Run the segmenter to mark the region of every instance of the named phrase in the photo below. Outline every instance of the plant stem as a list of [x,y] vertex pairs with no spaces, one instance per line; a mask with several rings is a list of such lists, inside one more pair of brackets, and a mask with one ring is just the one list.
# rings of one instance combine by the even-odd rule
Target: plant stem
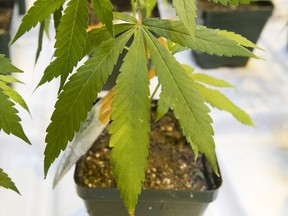
[[135,0],[130,0],[131,4],[132,12],[133,13],[133,17],[136,17],[136,7]]
[[139,8],[137,11],[138,17],[138,24],[140,24],[141,26],[142,22],[142,12]]

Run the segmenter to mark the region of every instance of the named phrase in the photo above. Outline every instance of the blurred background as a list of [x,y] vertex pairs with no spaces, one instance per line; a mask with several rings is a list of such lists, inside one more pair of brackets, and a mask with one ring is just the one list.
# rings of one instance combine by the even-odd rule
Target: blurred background
[[[288,40],[288,0],[273,0],[274,8],[272,13],[265,25],[256,44],[266,51],[254,50],[255,54],[261,56],[264,60],[249,59],[246,65],[239,67],[229,67],[223,66],[215,68],[204,69],[197,64],[191,52],[187,51],[177,54],[177,58],[183,63],[192,65],[196,71],[203,72],[221,79],[224,79],[235,85],[236,89],[226,89],[222,91],[236,104],[250,114],[255,124],[255,128],[245,126],[233,119],[231,115],[215,110],[211,112],[214,122],[216,148],[223,180],[223,184],[219,191],[217,199],[208,208],[204,216],[288,216]],[[56,167],[57,161],[50,170],[48,178],[44,181],[43,172],[43,154],[45,146],[45,130],[49,123],[58,91],[58,81],[54,80],[50,83],[35,90],[45,68],[49,63],[53,55],[54,33],[50,31],[50,37],[44,36],[43,49],[36,65],[35,61],[39,27],[35,27],[10,47],[10,56],[14,65],[24,70],[25,74],[16,74],[23,83],[15,86],[16,90],[22,95],[29,107],[31,115],[18,106],[23,127],[33,146],[27,145],[17,138],[0,133],[0,162],[1,166],[15,182],[22,195],[0,188],[0,216],[83,216],[87,215],[83,202],[76,193],[72,169],[64,178],[60,184],[53,191],[52,182]],[[21,0],[14,5],[11,29],[11,35],[14,35],[23,16],[23,12],[33,5],[33,0],[20,1]],[[162,17],[170,17],[172,13],[171,7],[160,1],[158,3],[160,11]],[[23,9],[23,1],[27,9]],[[253,26],[249,29],[253,32]]]

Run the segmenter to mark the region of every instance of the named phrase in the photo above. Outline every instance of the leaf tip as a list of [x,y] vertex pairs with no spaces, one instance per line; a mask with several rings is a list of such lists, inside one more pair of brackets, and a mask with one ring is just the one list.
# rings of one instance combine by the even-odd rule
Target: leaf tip
[[47,156],[45,156],[44,163],[44,179],[48,178],[47,177],[47,176],[51,163],[47,161],[47,159],[48,161]]
[[24,132],[23,133],[23,134],[20,138],[27,143],[27,144],[32,145],[31,141],[30,141]]
[[21,194],[15,185],[15,188],[11,189],[14,191],[19,195],[21,196]]

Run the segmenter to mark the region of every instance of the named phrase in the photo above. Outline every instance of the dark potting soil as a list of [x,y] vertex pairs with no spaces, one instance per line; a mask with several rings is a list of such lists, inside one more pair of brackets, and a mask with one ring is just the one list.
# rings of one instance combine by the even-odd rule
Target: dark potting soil
[[[3,7],[1,5],[0,10],[0,35],[4,34],[10,27],[10,25],[12,14],[12,6],[11,8],[7,6]],[[0,4],[5,4],[3,3],[2,3]]]
[[[145,180],[142,187],[145,189],[161,189],[188,190],[186,189],[201,191],[211,189],[211,185],[206,179],[204,173],[203,156],[200,154],[195,164],[194,159],[194,155],[191,147],[187,143],[181,132],[179,125],[172,112],[170,112],[159,121],[155,123],[155,112],[152,112],[151,122],[150,145],[149,149],[148,166],[145,175]],[[112,175],[111,166],[109,159],[111,149],[108,146],[109,139],[108,130],[106,129],[94,144],[92,148],[78,162],[75,176],[79,185],[92,188],[96,187],[101,188],[105,188],[116,187],[114,179]],[[209,169],[210,175],[213,171],[207,161],[204,166]]]

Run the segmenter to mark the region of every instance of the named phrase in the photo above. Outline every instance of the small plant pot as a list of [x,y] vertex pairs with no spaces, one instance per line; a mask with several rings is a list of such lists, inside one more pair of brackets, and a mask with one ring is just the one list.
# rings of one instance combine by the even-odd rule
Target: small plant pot
[[[270,1],[257,2],[245,5],[241,5],[238,7],[226,7],[221,5],[206,1],[199,0],[198,3],[198,23],[214,29],[223,29],[234,32],[241,35],[245,37],[254,43],[256,43],[259,37],[266,22],[271,15],[274,7]],[[207,69],[212,68],[216,68],[224,66],[231,67],[241,67],[246,66],[249,58],[245,57],[221,57],[207,54],[196,51],[193,51],[193,55],[198,65],[203,68]]]
[[[207,207],[216,197],[222,180],[214,175],[211,179],[211,184],[216,184],[216,188],[205,191],[194,191],[158,190],[143,190],[140,195],[136,209],[136,216],[173,216],[177,215],[186,216],[202,216]],[[124,206],[123,202],[120,197],[119,191],[115,188],[108,189],[106,188],[90,188],[77,185],[77,192],[80,197],[84,200],[87,211],[90,216],[112,216],[127,215],[127,211]],[[77,184],[77,178],[74,179]]]
[[14,5],[13,1],[8,1],[4,2],[0,2],[1,6],[0,7],[0,53],[5,55],[5,56],[9,58],[10,56],[9,44],[10,42],[11,37],[10,32],[11,25],[13,12],[13,5]]
[[[206,158],[201,154],[195,163],[193,152],[190,146],[186,141],[176,120],[166,120],[171,118],[175,119],[174,115],[169,112],[166,119],[155,122],[151,119],[151,130],[148,163],[145,176],[146,176],[142,191],[139,197],[135,212],[135,216],[173,216],[177,215],[186,216],[202,216],[208,205],[208,204],[214,200],[221,185],[222,181],[221,177],[216,176]],[[120,196],[119,191],[116,189],[112,174],[111,167],[109,160],[110,154],[110,149],[108,146],[109,138],[106,139],[107,130],[98,139],[90,150],[77,162],[74,177],[77,187],[77,193],[84,201],[88,212],[90,216],[120,216],[127,215],[127,211]],[[110,187],[94,187],[95,182],[101,185],[109,183]],[[161,188],[164,184],[168,185],[166,189]]]

